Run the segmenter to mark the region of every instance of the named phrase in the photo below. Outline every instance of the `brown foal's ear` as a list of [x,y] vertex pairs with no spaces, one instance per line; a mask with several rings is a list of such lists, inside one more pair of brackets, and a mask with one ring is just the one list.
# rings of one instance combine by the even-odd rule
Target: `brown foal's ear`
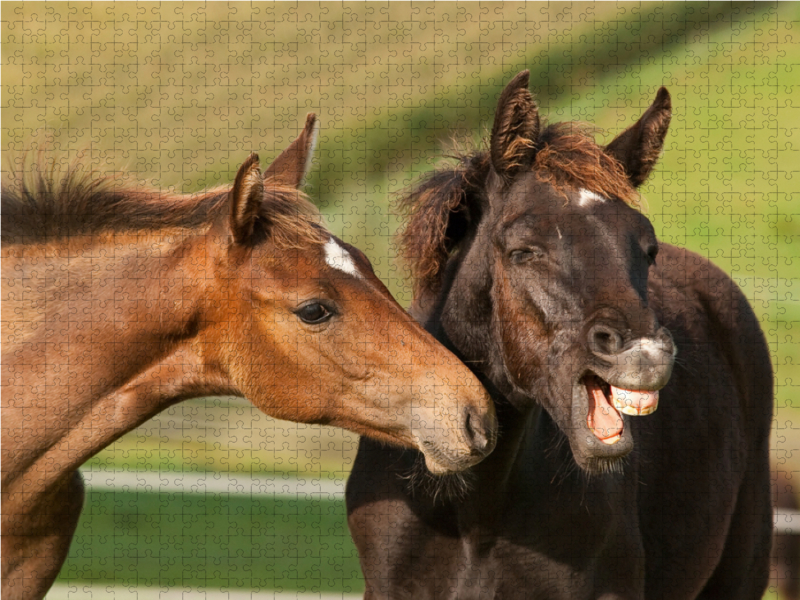
[[503,91],[499,99],[491,135],[490,151],[492,163],[496,172],[506,179],[510,178],[519,170],[532,164],[535,154],[535,146],[539,133],[540,124],[537,106],[528,88],[530,71],[526,70],[515,76]]
[[671,101],[667,89],[661,86],[653,103],[636,123],[621,134],[605,147],[605,153],[611,156],[620,162],[634,187],[640,186],[647,178],[652,171],[661,153],[671,118]]
[[233,187],[230,193],[230,228],[235,242],[240,244],[247,243],[253,234],[254,225],[264,198],[264,185],[259,166],[259,156],[253,152],[238,170]]
[[264,180],[271,180],[279,185],[296,188],[300,187],[311,165],[314,149],[317,141],[319,129],[319,123],[314,113],[308,113],[305,126],[302,132],[272,163],[266,170],[264,174]]

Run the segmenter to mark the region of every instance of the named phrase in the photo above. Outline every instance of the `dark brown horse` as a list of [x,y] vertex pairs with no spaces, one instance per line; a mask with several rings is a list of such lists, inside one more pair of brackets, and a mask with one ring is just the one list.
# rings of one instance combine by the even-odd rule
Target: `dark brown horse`
[[126,188],[117,182],[69,174],[59,181],[40,168],[31,181],[22,180],[2,191],[3,318],[2,429],[2,595],[4,600],[42,598],[65,559],[83,503],[83,484],[77,468],[91,456],[169,405],[190,398],[208,395],[245,396],[264,412],[282,419],[340,426],[387,442],[422,450],[431,469],[443,473],[471,466],[492,450],[496,423],[493,404],[471,372],[400,308],[373,272],[364,254],[328,234],[298,189],[308,167],[316,135],[316,117],[309,115],[303,134],[261,174],[255,154],[240,167],[233,187],[187,196]]
[[422,474],[417,454],[362,440],[347,491],[349,525],[359,550],[369,598],[681,599],[700,598],[760,598],[767,582],[771,529],[768,447],[772,405],[772,376],[767,347],[754,314],[732,280],[701,256],[657,241],[651,223],[630,205],[660,156],[671,115],[670,95],[663,88],[640,120],[605,147],[597,146],[587,127],[568,122],[542,128],[525,71],[511,82],[500,97],[488,151],[479,151],[423,180],[404,200],[413,210],[402,239],[418,285],[413,314],[475,370],[495,398],[500,432],[495,452],[465,476],[438,479]]

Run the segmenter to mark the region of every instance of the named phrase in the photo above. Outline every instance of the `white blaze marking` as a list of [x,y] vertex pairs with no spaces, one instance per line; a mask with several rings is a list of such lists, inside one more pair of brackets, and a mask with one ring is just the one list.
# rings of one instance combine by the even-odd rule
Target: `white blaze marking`
[[607,200],[605,198],[593,192],[589,191],[585,189],[580,189],[579,206],[585,206],[592,202],[604,202]]
[[329,266],[354,276],[361,277],[356,267],[351,255],[332,238],[325,244],[326,261]]

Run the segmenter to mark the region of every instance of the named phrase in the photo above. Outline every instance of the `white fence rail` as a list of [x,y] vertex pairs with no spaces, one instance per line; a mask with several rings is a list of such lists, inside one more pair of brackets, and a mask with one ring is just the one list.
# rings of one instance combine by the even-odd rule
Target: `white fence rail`
[[773,519],[773,528],[776,533],[795,534],[800,534],[800,511],[793,511],[781,509],[774,510]]

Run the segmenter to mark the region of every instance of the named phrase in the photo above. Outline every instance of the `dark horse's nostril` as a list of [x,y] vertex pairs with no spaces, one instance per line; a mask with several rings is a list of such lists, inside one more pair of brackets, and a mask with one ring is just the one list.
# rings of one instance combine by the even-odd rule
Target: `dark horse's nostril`
[[605,355],[613,355],[619,353],[623,348],[623,340],[621,334],[606,325],[596,324],[589,330],[589,345],[592,352],[596,354]]
[[490,444],[490,437],[485,426],[480,417],[475,414],[469,409],[465,409],[464,414],[464,432],[470,446],[473,450],[483,454],[487,453],[487,449]]

